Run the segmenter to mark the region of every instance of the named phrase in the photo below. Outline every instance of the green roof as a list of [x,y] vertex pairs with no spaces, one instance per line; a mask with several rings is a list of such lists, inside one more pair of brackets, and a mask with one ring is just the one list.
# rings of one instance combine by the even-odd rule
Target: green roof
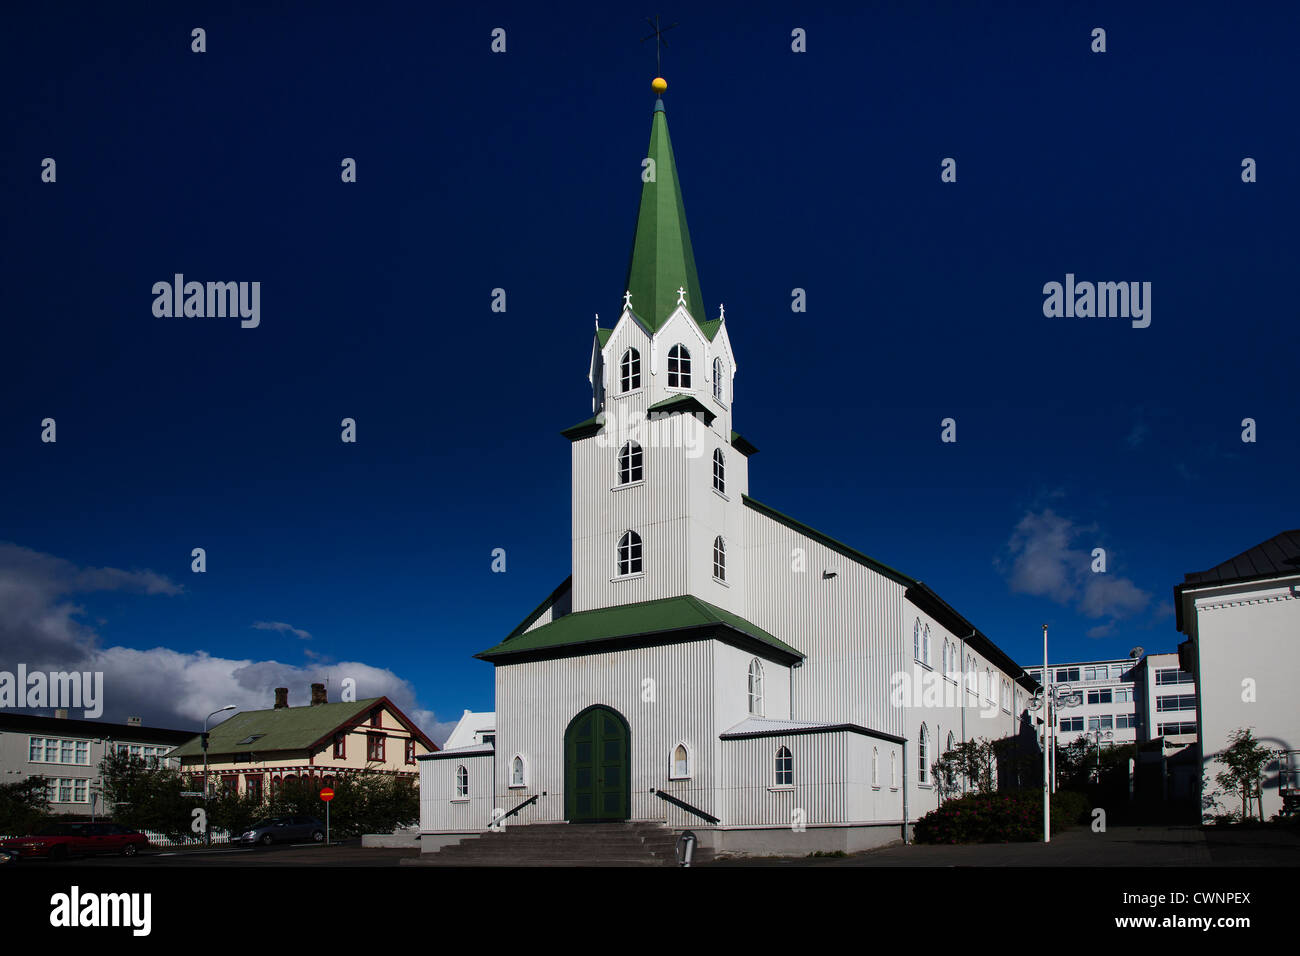
[[709,426],[718,415],[701,402],[692,394],[682,394],[673,396],[648,406],[647,412],[659,415],[685,414],[700,415],[704,417],[704,424]]
[[[309,747],[348,722],[367,713],[381,698],[377,697],[351,702],[300,706],[239,713],[209,730],[209,754],[261,753],[270,751],[301,750]],[[169,754],[175,757],[202,756],[200,737],[196,736]],[[246,743],[242,742],[255,735],[256,739]]]
[[599,344],[602,348],[607,344],[609,339],[612,334],[613,329],[604,329],[597,327],[596,330],[596,334]]
[[677,307],[679,288],[684,288],[686,308],[699,323],[705,315],[705,305],[701,293],[662,99],[658,100],[652,118],[652,128],[647,157],[654,162],[654,180],[644,181],[625,288],[631,293],[631,308],[651,333],[658,331]]
[[664,638],[671,643],[673,632],[691,632],[697,637],[713,636],[728,642],[764,646],[782,661],[802,660],[804,654],[743,618],[690,595],[673,597],[568,614],[536,629],[508,637],[499,644],[476,655],[479,659],[490,660],[521,656],[548,656],[579,647],[578,654],[585,645],[622,640]]

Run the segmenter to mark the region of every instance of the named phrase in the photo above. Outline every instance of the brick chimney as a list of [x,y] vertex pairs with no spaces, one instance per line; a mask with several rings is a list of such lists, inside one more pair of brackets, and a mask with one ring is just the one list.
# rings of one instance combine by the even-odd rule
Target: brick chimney
[[311,696],[311,706],[327,703],[327,697],[326,688],[324,683],[313,683],[311,686],[312,695]]
[[275,688],[275,700],[274,709],[280,709],[289,707],[287,697],[289,689],[285,687]]
[[138,716],[127,716],[127,726],[138,727],[142,726],[142,718]]
[[55,719],[64,720],[68,719],[68,709],[56,709],[54,712]]

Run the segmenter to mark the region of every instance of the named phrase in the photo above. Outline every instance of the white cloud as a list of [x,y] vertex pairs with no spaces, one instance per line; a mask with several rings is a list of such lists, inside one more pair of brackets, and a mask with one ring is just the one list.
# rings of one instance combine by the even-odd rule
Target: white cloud
[[[139,649],[120,646],[102,647],[96,630],[79,619],[84,609],[68,599],[72,593],[92,591],[126,591],[149,595],[175,595],[184,590],[164,576],[148,571],[128,571],[112,568],[80,568],[60,558],[8,543],[0,543],[0,661],[8,669],[23,661],[30,670],[76,670],[104,672],[104,721],[121,722],[128,716],[140,716],[146,725],[184,729],[198,728],[206,715],[230,703],[242,712],[273,707],[275,687],[288,687],[291,706],[308,704],[312,682],[327,682],[329,699],[339,701],[344,677],[355,679],[357,699],[386,696],[439,745],[455,724],[439,721],[433,712],[419,706],[415,688],[391,671],[358,661],[321,663],[318,659],[301,666],[270,660],[235,659],[158,647]],[[281,622],[259,622],[252,626],[310,637],[308,632]]]
[[283,633],[290,633],[303,640],[310,640],[312,636],[309,632],[303,629],[296,628],[287,623],[278,621],[274,622],[259,621],[250,626],[255,629],[276,631]]
[[[1152,597],[1128,579],[1110,572],[1096,573],[1092,571],[1092,548],[1096,546],[1098,532],[1096,526],[1084,526],[1050,509],[1026,513],[1017,524],[1008,542],[1007,551],[1009,561],[999,562],[1013,592],[1045,597],[1090,618],[1111,618],[1109,622],[1093,628],[1088,636],[1107,636],[1116,621],[1139,613],[1150,605]],[[1075,547],[1076,540],[1090,538],[1085,547]]]

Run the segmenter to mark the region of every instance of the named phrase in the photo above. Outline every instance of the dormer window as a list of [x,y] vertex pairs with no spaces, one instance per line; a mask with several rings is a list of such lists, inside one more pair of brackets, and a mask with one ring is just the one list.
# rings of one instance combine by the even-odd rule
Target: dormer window
[[723,376],[723,365],[720,358],[715,358],[713,364],[713,398],[719,402],[723,402],[723,388],[722,384]]
[[691,360],[689,352],[682,344],[676,344],[670,349],[668,357],[668,388],[691,389]]
[[641,368],[639,351],[630,347],[623,355],[620,364],[620,392],[628,392],[641,387]]
[[642,481],[644,477],[644,455],[642,447],[636,441],[627,441],[619,452],[618,461],[618,483],[622,485]]
[[633,531],[627,531],[619,540],[617,552],[617,572],[619,576],[623,576],[641,573],[643,569],[642,554],[642,541],[640,535]]

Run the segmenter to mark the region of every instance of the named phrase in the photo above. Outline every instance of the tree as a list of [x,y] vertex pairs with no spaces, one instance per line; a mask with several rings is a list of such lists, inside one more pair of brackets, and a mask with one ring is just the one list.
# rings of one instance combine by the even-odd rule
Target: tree
[[48,783],[41,775],[24,780],[0,784],[0,834],[15,836],[30,834],[49,818]]
[[972,792],[987,793],[996,791],[996,746],[985,738],[963,741],[944,753],[932,766],[935,781],[943,797],[957,793],[965,786]]
[[1250,817],[1250,801],[1255,798],[1260,821],[1263,822],[1262,796],[1262,783],[1263,771],[1267,764],[1278,757],[1281,752],[1263,747],[1248,728],[1235,730],[1229,737],[1229,746],[1214,756],[1226,768],[1215,775],[1216,782],[1230,792],[1239,792],[1242,802],[1241,819],[1244,823]]
[[197,799],[181,797],[183,786],[180,772],[172,768],[150,764],[141,758],[124,752],[109,752],[100,764],[105,802],[116,822],[138,829],[147,829],[162,833],[173,839],[191,834],[192,809],[202,804]]

